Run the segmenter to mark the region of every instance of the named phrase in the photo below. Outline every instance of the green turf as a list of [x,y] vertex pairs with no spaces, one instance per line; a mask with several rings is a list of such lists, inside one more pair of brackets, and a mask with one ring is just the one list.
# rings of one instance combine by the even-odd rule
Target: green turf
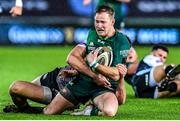
[[[58,66],[62,66],[66,64],[66,56],[70,51],[72,47],[61,46],[41,47],[17,47],[0,47],[0,119],[4,119],[8,120],[12,119],[21,120],[31,120],[35,119],[40,120],[46,120],[50,119],[55,120],[74,120],[72,119],[80,120],[78,119],[85,120],[89,120],[94,119],[99,120],[103,119],[108,120],[117,120],[121,119],[125,120],[142,119],[154,119],[152,120],[161,119],[175,119],[180,120],[180,101],[178,98],[162,99],[138,99],[134,98],[132,90],[130,86],[126,84],[127,94],[127,100],[125,104],[119,107],[118,114],[114,117],[90,116],[72,116],[68,115],[68,112],[63,113],[63,115],[56,115],[50,116],[39,114],[38,115],[32,114],[17,114],[9,113],[7,114],[2,112],[3,107],[7,104],[11,102],[11,100],[8,94],[8,88],[11,83],[15,80],[25,80],[30,81],[39,75],[43,73],[51,70]],[[170,47],[170,54],[168,59],[168,63],[179,63],[180,53],[180,47]],[[150,51],[150,47],[144,47],[136,47],[138,53],[140,58],[141,58],[145,55]]]

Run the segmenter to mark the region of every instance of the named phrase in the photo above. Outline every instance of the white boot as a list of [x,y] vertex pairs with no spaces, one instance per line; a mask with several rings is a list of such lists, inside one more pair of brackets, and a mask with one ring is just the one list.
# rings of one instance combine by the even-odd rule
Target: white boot
[[76,116],[81,115],[90,116],[91,114],[92,108],[93,110],[93,105],[91,104],[92,105],[88,105],[84,110],[79,112],[75,112],[71,113],[71,115],[75,115]]

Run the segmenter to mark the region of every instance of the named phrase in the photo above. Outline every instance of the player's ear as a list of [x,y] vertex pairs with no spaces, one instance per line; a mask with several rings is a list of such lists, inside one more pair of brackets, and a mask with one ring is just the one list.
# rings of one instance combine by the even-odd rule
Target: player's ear
[[113,27],[115,23],[115,19],[113,18],[112,18],[112,23]]

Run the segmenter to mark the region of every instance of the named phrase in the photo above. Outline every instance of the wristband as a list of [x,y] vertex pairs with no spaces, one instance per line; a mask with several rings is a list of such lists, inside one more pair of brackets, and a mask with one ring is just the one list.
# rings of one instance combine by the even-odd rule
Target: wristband
[[97,67],[97,66],[100,64],[96,62],[91,68],[94,72],[95,71]]
[[91,67],[95,64],[97,63],[95,59],[92,63],[90,63],[88,62],[90,67]]
[[96,63],[93,68],[96,69],[99,64],[100,63]]
[[91,63],[90,63],[86,60],[87,63],[92,70],[95,71],[95,70],[99,64],[100,63],[97,63],[96,59]]

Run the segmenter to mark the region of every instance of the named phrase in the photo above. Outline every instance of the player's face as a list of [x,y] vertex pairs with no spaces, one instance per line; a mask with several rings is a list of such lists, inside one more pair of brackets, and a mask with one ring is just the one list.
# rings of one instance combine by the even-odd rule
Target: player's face
[[159,50],[155,50],[153,53],[153,55],[160,58],[163,63],[165,63],[165,62],[167,58],[168,53],[167,52],[162,50],[163,49],[157,49]]
[[113,29],[112,30],[114,23],[114,19],[112,17],[111,18],[109,14],[105,12],[100,12],[102,13],[96,13],[95,17],[95,21],[94,25],[95,23],[95,28],[98,35],[104,37],[109,37],[110,34]]

